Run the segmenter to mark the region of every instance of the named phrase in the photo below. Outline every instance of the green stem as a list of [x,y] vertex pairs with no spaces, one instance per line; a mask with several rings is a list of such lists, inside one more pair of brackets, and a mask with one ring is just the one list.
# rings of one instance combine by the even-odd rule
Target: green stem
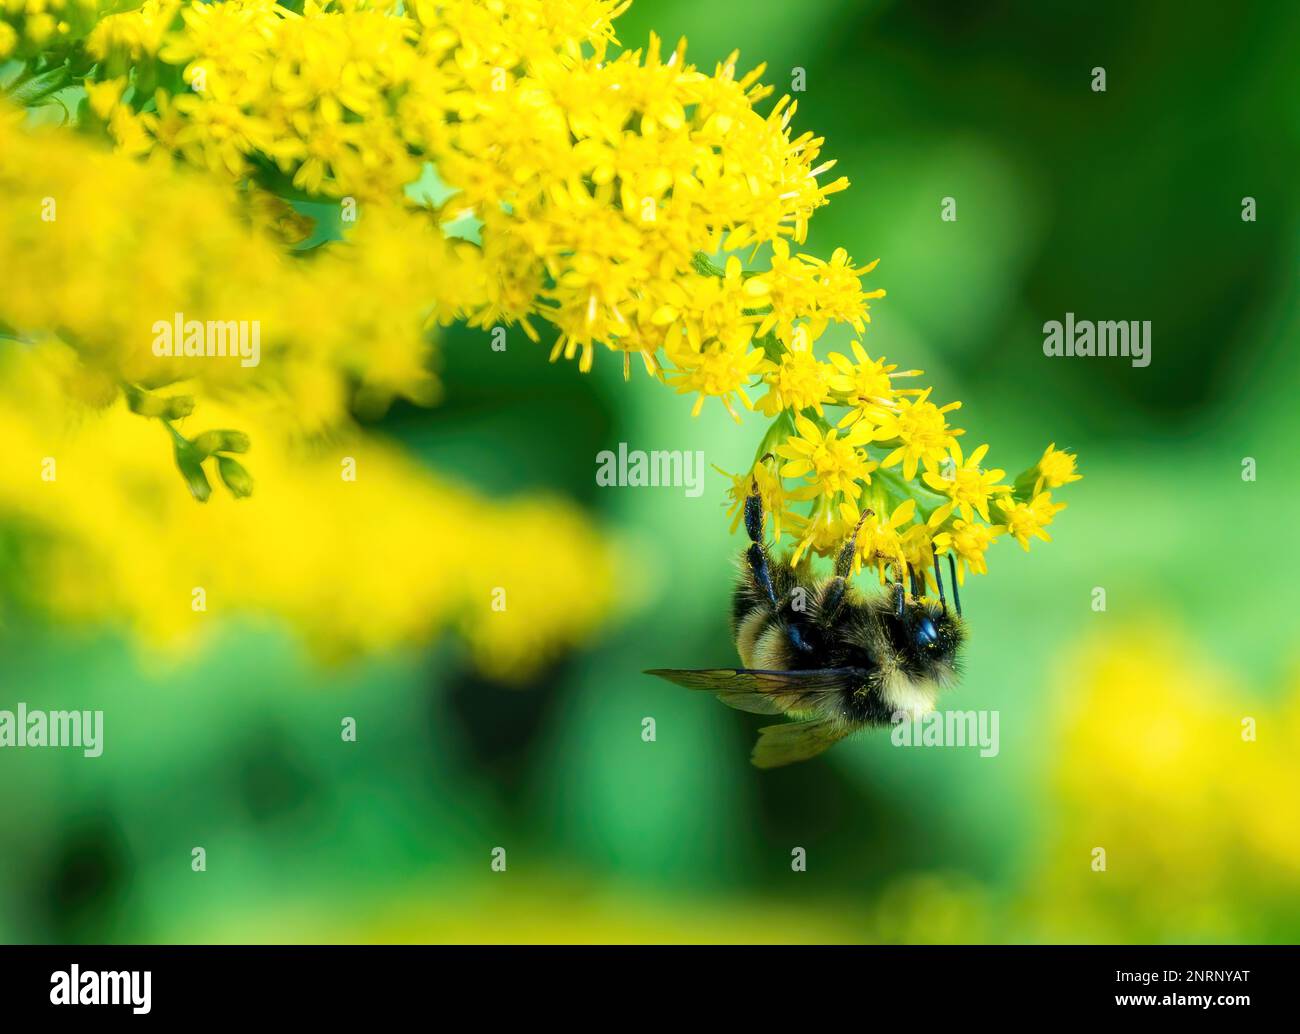
[[186,448],[190,447],[191,443],[175,429],[170,420],[161,416],[160,421],[170,434],[174,443],[177,447]]
[[948,497],[924,487],[921,483],[907,482],[894,470],[879,467],[871,473],[873,484],[879,481],[887,490],[893,504],[897,505],[910,497],[917,501],[917,510],[926,521],[935,509],[949,502]]

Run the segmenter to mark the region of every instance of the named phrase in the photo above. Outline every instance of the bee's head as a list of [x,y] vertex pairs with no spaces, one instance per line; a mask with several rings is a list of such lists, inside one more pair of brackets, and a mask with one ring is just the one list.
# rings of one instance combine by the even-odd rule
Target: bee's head
[[964,624],[950,610],[927,598],[906,597],[900,613],[895,599],[883,621],[900,668],[914,681],[930,680],[942,685],[950,683],[957,673],[957,655],[965,637]]

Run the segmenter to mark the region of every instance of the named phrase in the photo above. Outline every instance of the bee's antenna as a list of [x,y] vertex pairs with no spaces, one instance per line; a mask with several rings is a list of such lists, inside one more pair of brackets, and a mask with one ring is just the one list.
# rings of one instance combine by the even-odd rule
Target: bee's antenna
[[906,566],[909,576],[911,588],[911,595],[916,598],[923,596],[923,579],[918,569],[908,564]]
[[956,565],[953,552],[949,551],[948,555],[950,571],[952,593],[954,597],[954,601],[958,617],[962,617],[962,610],[959,595],[958,583]]
[[940,565],[937,552],[933,556],[934,572],[936,581],[939,599],[944,616],[947,616],[947,609],[943,583],[942,581]]

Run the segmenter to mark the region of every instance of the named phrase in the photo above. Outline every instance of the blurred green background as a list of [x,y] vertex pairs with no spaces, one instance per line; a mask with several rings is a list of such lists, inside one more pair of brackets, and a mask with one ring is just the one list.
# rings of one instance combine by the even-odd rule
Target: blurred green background
[[[1084,480],[1057,494],[1071,505],[1030,556],[1004,541],[963,595],[973,633],[964,682],[946,703],[1001,712],[1001,752],[896,749],[885,734],[861,737],[810,763],[764,774],[746,763],[758,720],[640,674],[645,667],[735,664],[725,616],[738,546],[721,511],[728,480],[712,474],[698,500],[672,489],[597,489],[594,456],[604,448],[693,449],[732,472],[748,464],[763,426],[759,416],[737,428],[717,405],[692,421],[690,404],[603,354],[586,377],[517,334],[496,354],[481,333],[452,329],[445,344],[446,402],[436,410],[395,409],[383,428],[436,468],[499,496],[545,487],[586,506],[621,549],[624,606],[599,639],[521,688],[477,677],[457,644],[324,669],[275,628],[231,626],[181,667],[150,663],[112,633],[45,627],[12,615],[0,633],[5,698],[109,708],[107,753],[91,764],[74,751],[0,752],[0,933],[4,941],[590,940],[707,941],[1284,940],[1300,937],[1300,770],[1290,754],[1300,693],[1293,618],[1300,600],[1294,556],[1298,209],[1300,8],[1293,5],[804,2],[798,5],[640,1],[618,23],[623,45],[687,35],[693,61],[709,67],[738,47],[743,68],[764,60],[779,96],[804,69],[796,126],[815,129],[854,185],[814,219],[808,251],[882,260],[869,285],[887,287],[864,344],[926,374],[938,397],[963,399],[960,424],[1014,474],[1051,442],[1078,452]],[[1120,359],[1044,359],[1041,324],[1069,311],[1088,319],[1151,320],[1154,361],[1141,370]],[[1243,745],[1238,722],[1257,716],[1260,741]],[[343,715],[358,719],[358,743],[339,743]],[[193,845],[206,847],[208,872],[190,872]],[[508,872],[490,871],[492,848],[507,849]],[[1108,872],[1093,873],[1091,850],[1108,848]],[[807,850],[807,873],[791,872],[792,848]],[[957,222],[940,221],[942,198],[957,200]],[[644,716],[657,719],[657,742],[641,741]],[[1106,68],[1107,92],[1092,92],[1093,67]],[[1242,481],[1242,458],[1257,460],[1258,481]],[[1257,199],[1257,221],[1240,218],[1245,196]],[[1091,609],[1097,586],[1107,589],[1107,611]]]

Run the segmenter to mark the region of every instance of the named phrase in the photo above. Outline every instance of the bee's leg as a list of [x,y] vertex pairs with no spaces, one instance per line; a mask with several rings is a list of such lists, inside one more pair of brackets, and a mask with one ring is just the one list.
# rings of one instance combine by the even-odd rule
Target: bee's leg
[[896,616],[900,619],[904,616],[905,600],[905,592],[901,573],[897,561],[893,561],[892,564],[894,578],[893,587]]
[[762,498],[755,479],[751,492],[746,501],[744,512],[744,524],[751,543],[745,554],[746,561],[755,584],[776,612],[779,607],[768,562],[767,553],[763,542],[764,516]]
[[746,551],[745,558],[754,586],[770,605],[774,615],[781,619],[791,645],[800,652],[810,652],[813,648],[802,629],[800,613],[792,606],[793,594],[787,595],[784,601],[778,599],[766,548],[763,541],[764,515],[761,495],[756,480],[745,504],[744,521],[751,544]]
[[851,575],[857,547],[857,539],[860,528],[867,518],[874,513],[870,508],[864,510],[853,531],[838,555],[835,567],[834,577],[827,583],[819,607],[819,619],[828,625],[836,617],[844,601],[848,579]]
[[952,551],[949,551],[948,555],[951,579],[951,587],[958,618],[962,617],[962,612],[959,595],[957,571],[954,555]]

